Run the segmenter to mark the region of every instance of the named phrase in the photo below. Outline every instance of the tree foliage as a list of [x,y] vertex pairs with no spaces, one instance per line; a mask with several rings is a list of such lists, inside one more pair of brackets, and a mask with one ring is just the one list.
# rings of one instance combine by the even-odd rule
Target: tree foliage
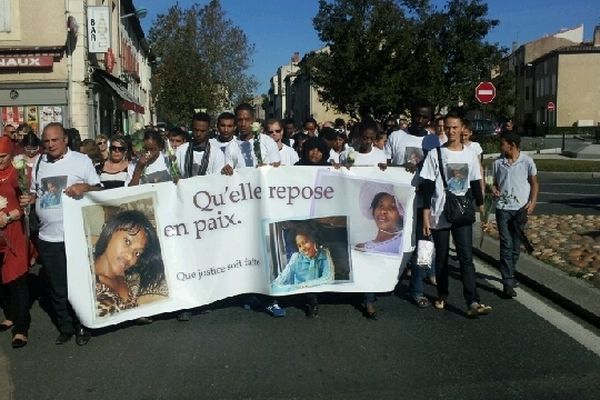
[[226,109],[231,109],[233,104],[248,98],[256,85],[254,78],[246,73],[254,50],[254,45],[250,44],[244,32],[226,17],[219,0],[212,0],[202,8],[197,3],[185,9],[177,4],[169,8],[168,12],[157,16],[150,30],[148,39],[155,55],[160,59],[153,74],[153,86],[159,116],[172,124],[187,123],[195,109],[206,109],[213,114]]
[[415,100],[428,100],[439,107],[461,104],[472,105],[474,89],[478,81],[490,79],[490,71],[500,63],[504,51],[496,45],[485,42],[486,34],[499,23],[487,17],[487,5],[478,0],[449,0],[443,9],[434,8],[428,0],[320,0],[318,13],[313,20],[314,26],[326,48],[307,57],[301,67],[309,74],[322,99],[341,112],[360,118],[370,115],[377,117],[408,109]]

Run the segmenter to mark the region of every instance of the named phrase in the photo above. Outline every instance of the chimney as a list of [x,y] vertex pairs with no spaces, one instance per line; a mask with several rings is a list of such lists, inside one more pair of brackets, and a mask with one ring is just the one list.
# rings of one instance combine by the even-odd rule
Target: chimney
[[291,59],[292,64],[298,64],[300,60],[300,56],[299,52],[294,52],[294,53]]

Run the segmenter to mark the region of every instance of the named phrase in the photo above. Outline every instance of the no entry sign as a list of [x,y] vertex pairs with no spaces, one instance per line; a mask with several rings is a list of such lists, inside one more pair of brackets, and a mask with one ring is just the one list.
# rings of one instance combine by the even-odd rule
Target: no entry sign
[[485,104],[491,103],[495,99],[496,95],[496,89],[492,82],[480,82],[477,86],[475,90],[475,97],[480,103]]
[[551,101],[547,103],[547,110],[551,112],[554,111],[555,111],[556,108],[555,103],[554,103]]

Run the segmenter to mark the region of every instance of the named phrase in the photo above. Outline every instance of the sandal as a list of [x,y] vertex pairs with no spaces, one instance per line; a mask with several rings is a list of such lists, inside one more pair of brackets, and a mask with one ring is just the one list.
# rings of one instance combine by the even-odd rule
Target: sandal
[[492,307],[481,303],[472,303],[467,312],[467,316],[470,318],[475,318],[482,315],[486,315],[490,313],[492,309]]
[[17,348],[21,348],[27,345],[28,339],[26,338],[28,337],[23,334],[16,334],[13,336],[12,343],[12,348],[17,349]]
[[413,302],[417,307],[422,308],[426,308],[430,306],[431,304],[429,300],[425,297],[424,296],[417,298],[413,299]]
[[440,309],[440,310],[445,308],[445,300],[440,298],[439,298],[434,301],[434,306],[436,309]]
[[6,331],[10,329],[14,326],[14,324],[13,322],[9,320],[6,320],[1,323],[0,324],[0,332],[2,332]]

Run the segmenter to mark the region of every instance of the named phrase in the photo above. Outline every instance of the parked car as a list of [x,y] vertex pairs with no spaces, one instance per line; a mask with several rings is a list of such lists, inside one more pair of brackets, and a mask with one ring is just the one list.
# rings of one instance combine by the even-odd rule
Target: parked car
[[472,131],[475,136],[487,136],[496,135],[498,132],[498,127],[495,121],[491,120],[483,119],[476,119],[471,121]]

